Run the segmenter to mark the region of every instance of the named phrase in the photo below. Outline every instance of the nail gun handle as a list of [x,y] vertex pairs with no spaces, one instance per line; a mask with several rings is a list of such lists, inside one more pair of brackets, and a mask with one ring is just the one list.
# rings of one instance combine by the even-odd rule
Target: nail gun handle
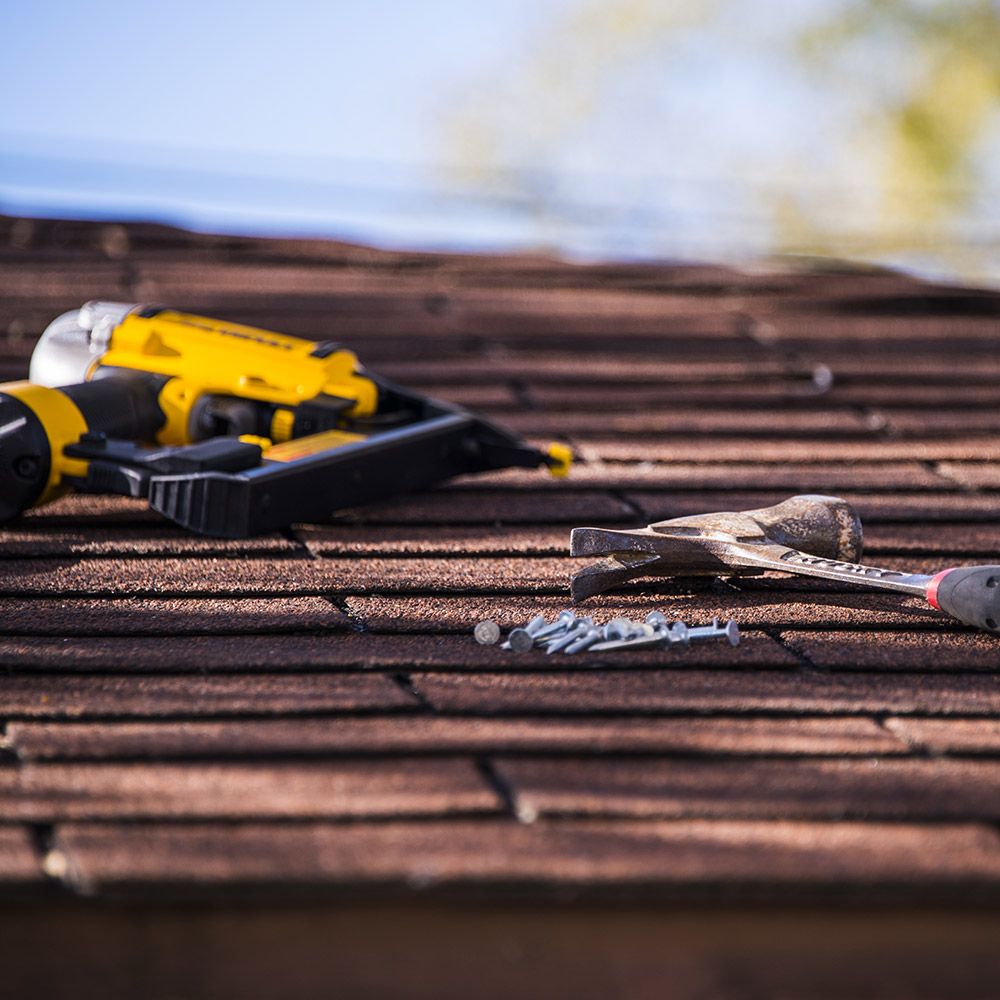
[[949,569],[937,574],[928,585],[927,598],[932,606],[949,614],[966,624],[989,631],[1000,633],[1000,564],[974,567]]

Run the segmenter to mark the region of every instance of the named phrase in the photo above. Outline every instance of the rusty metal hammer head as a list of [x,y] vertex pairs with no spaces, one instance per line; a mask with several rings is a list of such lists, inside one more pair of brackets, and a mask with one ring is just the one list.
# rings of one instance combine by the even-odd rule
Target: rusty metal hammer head
[[606,558],[578,572],[572,579],[572,596],[576,602],[641,576],[731,575],[742,572],[759,572],[761,554],[792,550],[827,559],[857,562],[862,552],[862,525],[853,507],[841,498],[801,494],[769,508],[737,512],[709,513],[656,522],[645,528],[624,531],[587,527],[573,529],[571,537],[571,556],[602,556]]

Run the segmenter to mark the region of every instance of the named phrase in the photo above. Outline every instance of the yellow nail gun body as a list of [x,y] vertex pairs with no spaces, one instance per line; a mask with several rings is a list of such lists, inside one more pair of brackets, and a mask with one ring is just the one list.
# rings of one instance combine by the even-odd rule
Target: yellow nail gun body
[[28,381],[0,385],[0,523],[72,489],[147,497],[151,507],[194,532],[240,538],[300,521],[324,520],[336,510],[429,485],[458,474],[515,466],[547,466],[557,476],[568,471],[570,452],[558,444],[543,452],[462,408],[398,387],[360,367],[356,355],[334,343],[312,341],[165,309],[122,303],[93,302],[53,320],[34,349]]

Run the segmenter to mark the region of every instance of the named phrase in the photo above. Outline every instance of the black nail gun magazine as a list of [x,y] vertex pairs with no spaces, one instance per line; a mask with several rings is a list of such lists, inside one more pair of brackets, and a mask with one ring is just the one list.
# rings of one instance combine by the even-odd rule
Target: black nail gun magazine
[[464,409],[399,387],[362,368],[354,354],[332,342],[317,342],[161,308],[110,302],[91,302],[52,321],[32,354],[28,381],[0,384],[0,523],[71,490],[147,497],[150,507],[195,533],[238,538],[304,521],[325,520],[335,511],[426,486],[457,475],[502,468],[547,466],[554,475],[566,475],[571,459],[569,448],[555,443],[543,451]]

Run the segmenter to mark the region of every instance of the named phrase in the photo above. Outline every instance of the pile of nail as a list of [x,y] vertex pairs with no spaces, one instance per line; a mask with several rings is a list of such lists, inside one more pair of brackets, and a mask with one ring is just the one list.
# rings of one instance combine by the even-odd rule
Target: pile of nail
[[[740,635],[737,623],[731,619],[721,626],[715,617],[710,626],[690,628],[682,621],[670,621],[662,612],[653,611],[641,622],[619,617],[612,619],[603,626],[597,625],[591,616],[579,617],[571,610],[564,610],[550,623],[540,614],[523,627],[513,628],[500,648],[521,652],[543,648],[547,654],[559,653],[574,654],[585,651],[604,652],[616,650],[685,647],[693,642],[724,637],[733,646],[739,645]],[[473,631],[476,641],[484,645],[493,645],[500,641],[501,630],[495,622],[487,620],[478,623]]]

